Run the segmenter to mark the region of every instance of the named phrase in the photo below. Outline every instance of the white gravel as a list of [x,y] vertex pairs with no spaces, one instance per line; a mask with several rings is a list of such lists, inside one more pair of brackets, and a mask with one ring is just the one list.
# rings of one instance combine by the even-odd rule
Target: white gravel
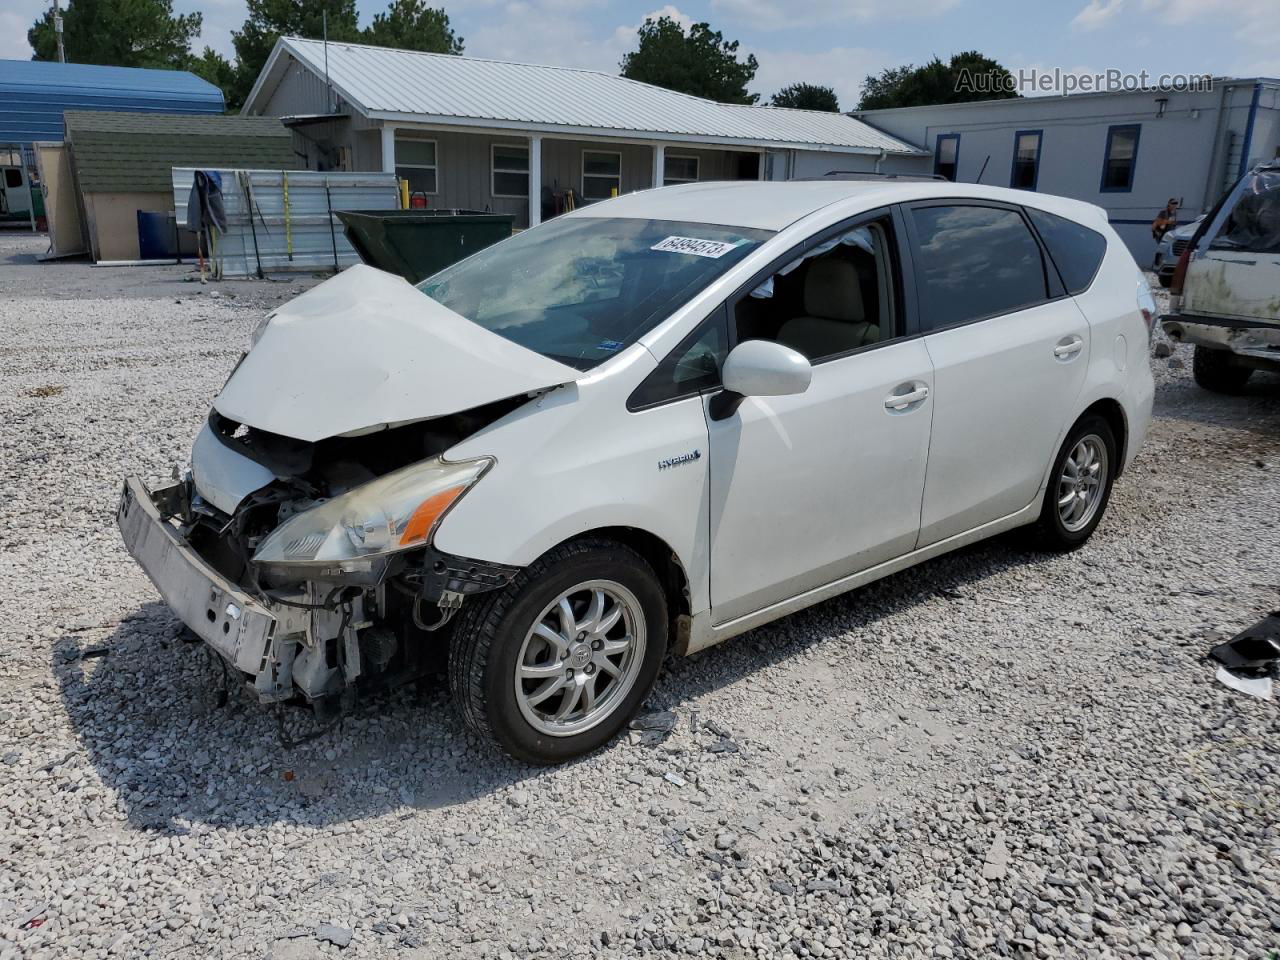
[[[0,300],[0,960],[76,957],[577,957],[685,954],[725,957],[1261,957],[1280,947],[1280,745],[1276,706],[1219,687],[1202,658],[1211,643],[1280,606],[1280,380],[1261,376],[1243,398],[1212,397],[1190,383],[1188,350],[1158,361],[1157,419],[1145,452],[1119,486],[1094,541],[1072,556],[1031,555],[1009,537],[941,559],[668,667],[651,705],[675,713],[673,733],[638,731],[588,759],[553,770],[526,768],[490,752],[463,731],[439,679],[360,706],[341,728],[292,751],[278,745],[275,714],[239,695],[217,706],[218,676],[201,649],[177,642],[178,624],[122,550],[112,516],[122,475],[164,476],[178,462],[263,308],[260,298],[211,298],[177,282],[165,297]],[[306,714],[289,713],[290,732],[310,729]]]

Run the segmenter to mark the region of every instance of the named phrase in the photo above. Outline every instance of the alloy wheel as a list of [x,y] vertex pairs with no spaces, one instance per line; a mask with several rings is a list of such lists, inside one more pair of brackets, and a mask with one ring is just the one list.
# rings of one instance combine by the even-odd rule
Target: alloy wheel
[[639,601],[625,586],[611,580],[592,580],[571,587],[546,606],[527,633],[517,658],[514,681],[517,704],[526,721],[543,734],[559,737],[578,735],[605,720],[626,697],[640,673],[646,642],[644,619]]

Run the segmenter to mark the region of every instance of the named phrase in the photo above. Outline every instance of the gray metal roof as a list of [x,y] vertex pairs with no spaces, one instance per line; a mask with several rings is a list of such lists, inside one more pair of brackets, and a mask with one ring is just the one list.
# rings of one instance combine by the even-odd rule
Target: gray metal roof
[[[919,154],[921,150],[841,113],[723,104],[592,70],[525,64],[333,42],[328,43],[328,76],[334,91],[368,118],[503,127],[533,131],[561,132],[764,147],[805,147],[857,153]],[[320,77],[325,75],[325,46],[321,41],[281,37],[248,99],[244,112],[251,113],[259,97],[265,98],[280,79],[291,55]]]

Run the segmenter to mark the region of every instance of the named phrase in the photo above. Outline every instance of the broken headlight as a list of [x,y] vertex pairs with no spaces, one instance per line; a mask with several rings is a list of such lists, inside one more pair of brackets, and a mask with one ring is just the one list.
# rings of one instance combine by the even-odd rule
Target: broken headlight
[[444,514],[494,462],[488,458],[448,463],[437,457],[393,472],[293,516],[265,538],[254,555],[255,563],[280,568],[296,567],[313,575],[370,572],[390,554],[427,544]]

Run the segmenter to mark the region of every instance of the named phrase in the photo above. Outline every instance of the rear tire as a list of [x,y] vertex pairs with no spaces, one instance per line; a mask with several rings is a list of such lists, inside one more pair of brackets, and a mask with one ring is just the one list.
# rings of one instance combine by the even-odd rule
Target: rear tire
[[1240,393],[1253,373],[1251,368],[1240,365],[1230,351],[1208,348],[1202,345],[1195,345],[1193,357],[1193,376],[1197,384],[1210,391],[1230,395]]
[[1109,423],[1099,415],[1088,415],[1080,419],[1069,432],[1054,462],[1036,530],[1038,544],[1045,549],[1062,552],[1073,550],[1083,545],[1093,533],[1100,521],[1108,504],[1114,477],[1119,464],[1116,439]]
[[1170,288],[1172,284],[1172,274],[1162,274],[1157,275],[1158,282],[1162,288]]
[[611,740],[633,716],[651,691],[667,649],[668,619],[666,596],[653,569],[638,553],[614,541],[592,538],[558,546],[518,574],[505,589],[469,599],[458,616],[449,654],[449,687],[468,727],[517,759],[536,764],[560,763],[585,754]]

